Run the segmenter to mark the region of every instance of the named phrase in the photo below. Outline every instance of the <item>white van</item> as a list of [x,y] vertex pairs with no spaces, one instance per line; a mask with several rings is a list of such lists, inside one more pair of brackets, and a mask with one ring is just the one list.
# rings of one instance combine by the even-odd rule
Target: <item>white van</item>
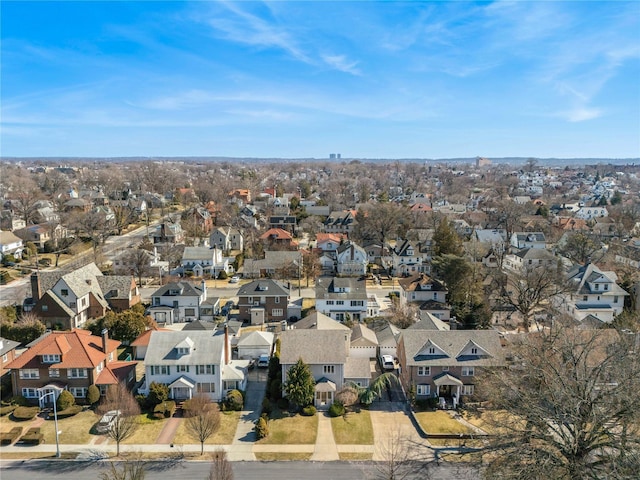
[[120,413],[120,410],[113,410],[105,413],[101,418],[96,427],[96,431],[101,434],[108,433],[109,429]]
[[268,368],[269,364],[269,355],[265,354],[261,354],[263,355],[260,355],[257,362],[257,366],[260,368]]

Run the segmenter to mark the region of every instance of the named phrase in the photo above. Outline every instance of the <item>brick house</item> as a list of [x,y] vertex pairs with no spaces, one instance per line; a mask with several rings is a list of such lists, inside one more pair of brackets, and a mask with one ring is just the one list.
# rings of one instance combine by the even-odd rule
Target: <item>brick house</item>
[[10,371],[5,367],[16,358],[16,354],[15,350],[21,343],[11,340],[5,339],[0,336],[0,378],[6,374]]
[[290,296],[289,291],[284,285],[276,281],[269,279],[260,279],[242,286],[238,292],[239,301],[238,299],[239,313],[238,320],[249,321],[253,324],[260,324],[266,322],[276,322],[288,319],[287,313],[289,300]]
[[[14,395],[21,395],[33,402],[48,393],[54,392],[56,399],[63,390],[70,391],[78,403],[84,403],[89,385],[96,385],[104,396],[108,386],[123,380],[130,388],[135,381],[135,372],[136,362],[123,362],[117,360],[117,349],[120,345],[119,341],[109,339],[106,333],[101,337],[95,336],[86,330],[76,329],[70,331],[54,331],[45,334],[29,344],[25,352],[7,366],[11,373]],[[45,403],[40,399],[41,406]]]

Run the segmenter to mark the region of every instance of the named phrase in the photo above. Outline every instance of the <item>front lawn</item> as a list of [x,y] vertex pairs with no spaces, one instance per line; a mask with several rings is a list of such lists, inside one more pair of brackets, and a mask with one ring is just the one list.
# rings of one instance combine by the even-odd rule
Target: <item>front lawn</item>
[[294,452],[257,452],[255,454],[257,461],[306,461],[310,460],[312,453]]
[[[58,420],[59,438],[59,444],[86,444],[92,439],[91,428],[99,421],[100,417],[91,410],[85,410],[73,416]],[[46,444],[55,444],[55,423],[52,415],[40,427]]]
[[290,445],[303,444],[314,444],[317,436],[318,423],[318,419],[317,415],[308,417],[297,414],[293,416],[287,412],[282,412],[278,410],[274,410],[268,423],[269,429],[269,435],[265,438],[261,439],[256,443],[263,444],[286,444]]
[[[219,430],[210,437],[205,443],[208,445],[212,444],[219,445],[227,445],[232,443],[237,427],[241,412],[221,412],[221,421]],[[174,438],[174,444],[199,444],[198,440],[188,434],[185,418],[181,423],[177,430],[176,435]]]
[[135,431],[133,435],[120,443],[125,444],[155,444],[156,440],[166,423],[167,419],[150,419],[147,414],[140,414],[138,418],[139,427]]
[[508,432],[511,429],[507,426],[517,426],[518,421],[523,424],[524,420],[510,414],[503,410],[485,410],[479,413],[473,412],[475,413],[464,412],[463,415],[465,420],[489,434],[499,434]]
[[337,444],[373,445],[374,440],[373,429],[369,411],[364,409],[357,413],[351,411],[344,416],[332,418],[331,420],[334,438]]
[[417,412],[415,415],[423,430],[429,434],[472,434],[474,432],[466,426],[452,418],[449,414],[441,410],[435,410],[437,411]]

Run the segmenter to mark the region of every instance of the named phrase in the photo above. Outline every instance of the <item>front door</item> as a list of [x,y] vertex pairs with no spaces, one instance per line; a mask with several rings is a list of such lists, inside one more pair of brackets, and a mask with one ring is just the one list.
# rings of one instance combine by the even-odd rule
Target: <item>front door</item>
[[316,392],[316,404],[317,408],[319,408],[328,407],[333,401],[333,392]]
[[442,397],[448,398],[451,397],[451,385],[443,385],[439,387],[439,396]]

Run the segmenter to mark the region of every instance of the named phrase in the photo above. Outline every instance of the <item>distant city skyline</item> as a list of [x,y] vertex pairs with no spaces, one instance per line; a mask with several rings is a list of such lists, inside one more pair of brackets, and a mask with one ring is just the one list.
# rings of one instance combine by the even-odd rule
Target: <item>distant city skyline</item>
[[1,2],[1,86],[0,155],[8,157],[110,157],[161,156],[326,158],[338,152],[344,158],[444,158],[469,157],[640,158],[640,2],[391,2],[170,2],[55,2]]

